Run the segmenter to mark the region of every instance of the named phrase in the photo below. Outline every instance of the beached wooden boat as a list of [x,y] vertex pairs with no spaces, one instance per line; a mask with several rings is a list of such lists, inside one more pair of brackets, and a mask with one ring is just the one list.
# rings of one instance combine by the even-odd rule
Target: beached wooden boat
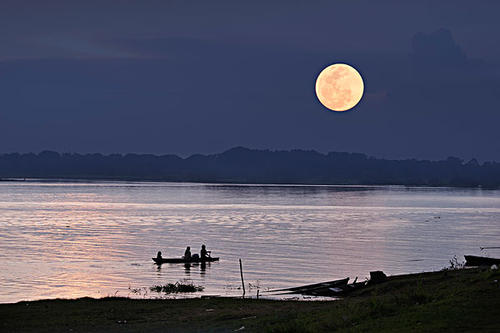
[[300,294],[308,295],[333,297],[344,296],[356,290],[363,288],[367,285],[366,282],[354,282],[354,283],[336,286],[335,287],[319,288],[305,291]]
[[192,263],[203,263],[210,262],[219,261],[219,257],[210,257],[202,259],[203,258],[192,258],[188,260],[187,260],[183,258],[163,258],[153,257],[152,259],[156,264],[171,263],[185,263],[183,264]]
[[496,258],[485,257],[469,255],[464,255],[466,262],[466,266],[483,266],[500,265],[500,259]]
[[287,288],[267,291],[276,295],[283,295],[298,294],[316,296],[337,297],[341,296],[345,296],[354,291],[363,288],[367,286],[367,282],[356,282],[357,278],[353,283],[348,283],[349,278],[344,279],[336,280],[301,286],[297,287]]
[[341,279],[337,280],[323,282],[314,284],[306,285],[295,287],[279,289],[272,290],[268,291],[272,293],[276,292],[280,292],[282,294],[309,294],[315,291],[323,289],[334,288],[344,286],[346,286],[350,278]]

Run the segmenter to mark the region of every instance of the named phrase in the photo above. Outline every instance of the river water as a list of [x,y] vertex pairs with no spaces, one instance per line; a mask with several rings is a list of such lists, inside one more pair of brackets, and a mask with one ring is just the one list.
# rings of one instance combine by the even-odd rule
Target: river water
[[[464,253],[498,256],[500,253],[480,251],[481,246],[500,246],[500,191],[473,189],[434,188],[391,186],[335,186],[231,185],[176,183],[99,182],[59,182],[25,181],[21,182],[0,182],[0,303],[50,298],[100,297],[107,296],[154,297],[159,296],[149,291],[150,286],[186,280],[205,287],[201,294],[220,295],[241,295],[238,258],[242,259],[248,296],[272,288],[286,287],[347,277],[365,279],[372,270],[383,270],[387,275],[443,269],[455,255],[462,262]],[[193,253],[198,252],[203,243],[221,260],[206,266],[174,264],[154,265],[151,259],[160,249],[165,257],[180,257],[189,244]]]

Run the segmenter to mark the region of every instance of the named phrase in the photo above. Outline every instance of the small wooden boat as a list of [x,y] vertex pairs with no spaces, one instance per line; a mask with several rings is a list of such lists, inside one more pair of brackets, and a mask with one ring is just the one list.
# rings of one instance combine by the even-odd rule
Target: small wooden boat
[[500,265],[500,259],[494,258],[485,257],[469,255],[464,255],[466,262],[465,266],[483,266]]
[[210,262],[219,261],[219,257],[198,258],[192,258],[188,260],[187,260],[183,258],[163,258],[153,257],[152,259],[156,264],[171,263],[181,263],[185,264],[192,263],[203,263]]

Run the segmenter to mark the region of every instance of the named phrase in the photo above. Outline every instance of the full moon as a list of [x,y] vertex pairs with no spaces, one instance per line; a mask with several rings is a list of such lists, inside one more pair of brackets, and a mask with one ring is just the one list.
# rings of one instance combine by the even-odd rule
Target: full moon
[[326,67],[319,75],[316,81],[316,94],[320,102],[329,109],[335,111],[346,111],[354,107],[362,98],[364,87],[363,79],[357,70],[346,64],[338,63]]

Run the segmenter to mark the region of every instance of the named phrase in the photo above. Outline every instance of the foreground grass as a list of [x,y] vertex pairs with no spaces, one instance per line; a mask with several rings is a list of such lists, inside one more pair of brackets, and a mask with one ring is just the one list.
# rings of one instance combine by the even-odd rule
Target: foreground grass
[[389,281],[359,291],[344,300],[331,302],[307,302],[229,299],[225,298],[169,300],[136,300],[121,298],[62,300],[50,300],[0,305],[0,331],[11,332],[195,332],[226,332],[230,331],[283,332],[376,331],[497,331],[500,327],[500,272],[487,269],[470,269],[453,271],[428,273],[392,277]]

